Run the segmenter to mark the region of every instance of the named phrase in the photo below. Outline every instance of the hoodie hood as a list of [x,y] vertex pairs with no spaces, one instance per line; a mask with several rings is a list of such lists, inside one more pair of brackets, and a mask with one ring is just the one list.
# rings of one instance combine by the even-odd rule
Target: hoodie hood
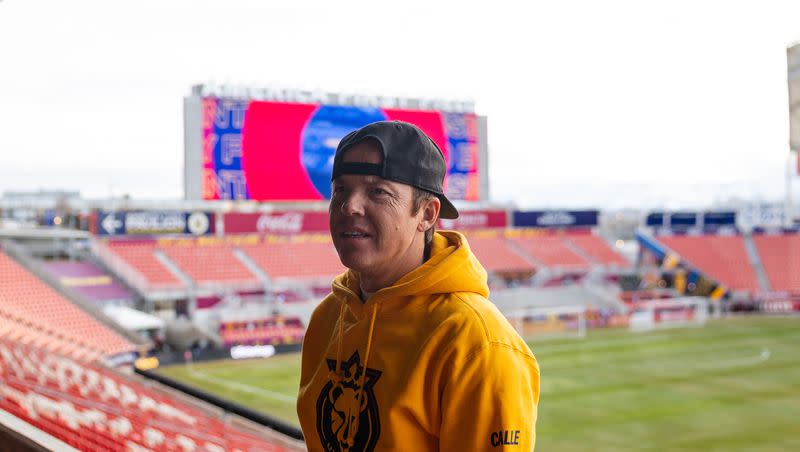
[[407,303],[409,296],[413,298],[458,292],[472,292],[488,298],[489,292],[487,281],[487,273],[471,251],[466,239],[461,233],[453,231],[439,231],[434,234],[430,258],[423,264],[407,274],[393,284],[374,293],[370,299],[362,303],[360,296],[359,274],[349,270],[335,278],[332,285],[332,291],[337,299],[344,300],[358,318],[374,303],[381,303],[381,309],[391,309],[393,305]]

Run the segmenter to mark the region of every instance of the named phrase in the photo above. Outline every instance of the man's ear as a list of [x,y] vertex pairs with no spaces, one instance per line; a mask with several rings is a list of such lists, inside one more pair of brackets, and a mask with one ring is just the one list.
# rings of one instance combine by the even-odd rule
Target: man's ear
[[418,227],[418,232],[423,232],[428,230],[434,225],[438,218],[441,206],[441,201],[436,197],[432,197],[424,202],[424,204],[421,208],[423,214]]

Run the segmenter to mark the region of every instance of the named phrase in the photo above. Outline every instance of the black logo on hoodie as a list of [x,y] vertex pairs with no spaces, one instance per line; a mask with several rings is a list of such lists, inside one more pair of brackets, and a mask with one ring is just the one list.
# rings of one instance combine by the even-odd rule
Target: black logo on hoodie
[[[338,378],[334,376],[323,388],[317,400],[316,411],[317,431],[324,449],[331,452],[369,452],[373,451],[380,435],[380,424],[378,407],[372,388],[383,372],[367,368],[363,381],[363,387],[359,387],[362,380],[362,374],[365,370],[361,365],[357,350],[347,361],[343,362],[338,370]],[[327,359],[328,368],[332,372],[336,372],[337,360]]]

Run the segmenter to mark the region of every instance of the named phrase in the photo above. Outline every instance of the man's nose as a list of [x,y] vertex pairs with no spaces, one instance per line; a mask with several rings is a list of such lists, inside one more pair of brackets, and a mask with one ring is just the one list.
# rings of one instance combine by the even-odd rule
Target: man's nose
[[364,215],[364,197],[359,191],[355,190],[351,192],[343,202],[341,208],[344,214],[349,216],[356,215]]

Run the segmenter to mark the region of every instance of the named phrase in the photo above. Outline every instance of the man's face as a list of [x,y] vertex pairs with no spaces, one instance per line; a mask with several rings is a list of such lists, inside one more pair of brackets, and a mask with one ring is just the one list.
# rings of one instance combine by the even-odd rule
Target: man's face
[[[421,263],[424,237],[420,230],[424,208],[413,214],[413,190],[411,186],[373,176],[344,174],[333,180],[330,207],[330,228],[334,245],[343,264],[362,275],[362,282],[368,278],[393,282]],[[384,158],[376,143],[367,140],[346,150],[342,158],[343,162],[358,162],[380,164]]]

